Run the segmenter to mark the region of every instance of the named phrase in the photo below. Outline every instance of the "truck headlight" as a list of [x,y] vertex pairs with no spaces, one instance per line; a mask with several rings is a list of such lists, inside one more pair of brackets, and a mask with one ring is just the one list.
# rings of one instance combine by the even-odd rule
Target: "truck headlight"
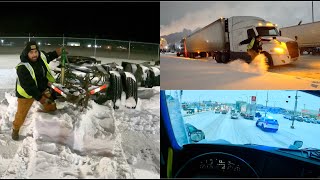
[[[273,49],[273,51],[279,54],[283,54],[284,53],[284,49],[280,47],[277,47]],[[272,51],[271,50],[271,52],[272,52]]]

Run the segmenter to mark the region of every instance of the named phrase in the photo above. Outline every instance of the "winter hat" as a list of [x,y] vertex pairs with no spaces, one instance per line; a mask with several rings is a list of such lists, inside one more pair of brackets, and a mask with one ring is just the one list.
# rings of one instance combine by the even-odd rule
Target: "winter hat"
[[35,41],[29,41],[26,45],[24,50],[23,51],[26,56],[31,50],[37,49],[39,52],[39,47]]
[[37,49],[39,52],[39,47],[35,41],[30,41],[26,44],[25,49],[27,53],[31,51],[32,50]]

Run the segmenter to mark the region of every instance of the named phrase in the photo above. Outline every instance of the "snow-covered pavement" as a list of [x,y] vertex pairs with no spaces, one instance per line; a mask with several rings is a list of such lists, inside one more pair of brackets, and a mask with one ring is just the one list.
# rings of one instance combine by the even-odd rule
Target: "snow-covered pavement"
[[[193,59],[181,57],[177,57],[172,54],[161,54],[161,66],[163,72],[161,78],[161,89],[239,89],[237,90],[246,89],[281,89],[320,90],[320,79],[312,79],[317,77],[318,69],[318,65],[313,63],[314,67],[312,68],[303,68],[312,71],[308,71],[313,75],[307,76],[313,78],[301,77],[298,72],[294,77],[293,73],[285,72],[278,67],[273,70],[267,71],[268,67],[258,59],[263,55],[259,55],[253,63],[248,64],[240,60],[234,61],[228,64],[218,64],[211,58],[197,59]],[[288,67],[281,67],[284,69]]]
[[314,138],[320,136],[320,124],[307,123],[303,122],[295,121],[294,123],[295,129],[290,128],[292,121],[283,118],[283,115],[269,113],[266,115],[278,120],[279,126],[279,130],[276,132],[269,132],[263,131],[255,125],[257,118],[254,120],[243,119],[240,115],[238,119],[231,119],[230,112],[226,114],[215,114],[214,111],[208,111],[193,115],[184,117],[185,122],[191,124],[197,128],[203,131],[207,140],[214,140],[223,139],[228,141],[233,144],[255,144],[271,146],[278,147],[287,148],[292,145],[295,140],[302,140],[303,144],[302,148],[306,148],[311,147],[316,148],[320,148],[320,143]]

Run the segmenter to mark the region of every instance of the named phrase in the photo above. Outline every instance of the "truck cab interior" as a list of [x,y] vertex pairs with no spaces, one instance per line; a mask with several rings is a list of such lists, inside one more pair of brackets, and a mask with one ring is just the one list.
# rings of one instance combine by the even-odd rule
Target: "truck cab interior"
[[[174,134],[172,123],[172,118],[176,116],[170,116],[168,109],[168,100],[165,91],[161,90],[160,100],[161,116],[160,132],[161,140],[160,160],[161,166],[161,178],[320,178],[320,154],[314,155],[320,151],[303,151],[299,149],[301,141],[292,142],[292,147],[288,148],[282,148],[253,144],[244,144],[240,145],[228,143],[227,141],[220,139],[214,141],[204,140],[197,143],[188,143],[183,145],[179,144]],[[320,91],[303,91],[318,97],[320,97]]]

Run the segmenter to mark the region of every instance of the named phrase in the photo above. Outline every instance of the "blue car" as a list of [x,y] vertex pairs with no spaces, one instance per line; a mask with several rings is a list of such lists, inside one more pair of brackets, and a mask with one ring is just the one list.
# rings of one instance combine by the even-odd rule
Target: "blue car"
[[277,120],[270,118],[264,117],[262,117],[258,119],[256,123],[256,126],[261,128],[262,130],[267,131],[275,132],[278,131],[279,124]]

